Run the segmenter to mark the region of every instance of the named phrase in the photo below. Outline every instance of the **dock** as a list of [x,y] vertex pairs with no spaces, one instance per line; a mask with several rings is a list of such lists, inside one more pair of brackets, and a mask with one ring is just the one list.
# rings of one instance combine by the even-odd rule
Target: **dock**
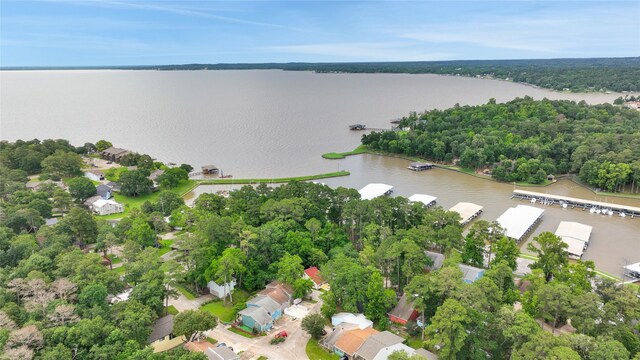
[[412,162],[408,167],[409,170],[416,171],[421,171],[431,169],[434,167],[433,164],[424,162]]
[[611,203],[597,201],[543,193],[515,189],[511,197],[523,200],[527,200],[533,203],[537,203],[545,205],[558,205],[564,208],[577,208],[585,211],[588,210],[592,213],[598,214],[611,215],[615,214],[621,217],[640,217],[640,207],[636,207]]
[[360,194],[362,200],[371,200],[377,197],[385,195],[390,195],[393,190],[393,186],[385,184],[379,183],[372,183],[367,185],[358,191]]
[[535,207],[524,205],[517,205],[516,207],[507,209],[497,220],[501,227],[505,229],[505,235],[519,243],[525,238],[527,234],[531,232],[537,223],[541,221],[544,210]]
[[449,211],[457,212],[461,216],[460,225],[464,226],[474,219],[479,216],[482,212],[483,207],[479,205],[467,202],[460,202],[455,205],[448,210]]
[[425,207],[430,207],[434,205],[435,205],[437,199],[436,197],[424,194],[414,194],[408,198],[409,201],[414,202],[418,202],[422,203]]

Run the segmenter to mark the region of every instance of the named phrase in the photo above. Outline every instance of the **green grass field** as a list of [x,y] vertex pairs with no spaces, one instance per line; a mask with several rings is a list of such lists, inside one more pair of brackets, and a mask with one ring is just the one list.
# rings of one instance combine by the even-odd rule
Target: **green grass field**
[[236,313],[235,306],[238,304],[245,303],[250,294],[243,290],[237,289],[233,293],[233,303],[227,301],[226,306],[223,301],[219,300],[205,304],[200,309],[208,312],[219,318],[222,322],[231,322],[236,318]]
[[171,251],[171,245],[173,244],[173,240],[160,240],[159,243],[161,246],[158,250],[158,255],[161,256]]
[[177,315],[179,312],[173,305],[169,305],[167,309],[168,314],[173,315]]
[[336,353],[330,353],[325,350],[319,345],[317,340],[311,338],[308,342],[305,349],[307,355],[309,359],[318,360],[339,360],[340,358]]
[[348,156],[366,153],[369,151],[367,147],[363,145],[360,145],[355,149],[351,151],[338,153],[334,152],[326,153],[322,155],[323,158],[328,159],[343,159]]

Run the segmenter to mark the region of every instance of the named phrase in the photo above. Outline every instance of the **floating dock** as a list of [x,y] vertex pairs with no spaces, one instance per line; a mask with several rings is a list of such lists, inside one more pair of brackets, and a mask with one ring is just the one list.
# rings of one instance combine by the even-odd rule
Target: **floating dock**
[[421,194],[414,194],[407,199],[410,201],[415,202],[419,202],[423,203],[426,207],[430,207],[434,205],[436,202],[437,198],[429,195]]
[[532,203],[538,203],[546,205],[559,205],[564,208],[577,208],[589,211],[593,213],[611,215],[615,214],[622,217],[640,217],[640,207],[636,207],[603,202],[550,194],[541,193],[515,189],[511,197],[523,200],[528,200]]
[[390,195],[393,190],[393,186],[385,184],[379,183],[372,183],[367,185],[358,191],[360,194],[362,200],[370,200],[380,196],[386,195]]
[[530,232],[541,219],[544,210],[535,207],[524,205],[519,205],[514,208],[507,209],[496,221],[506,230],[506,236],[514,240],[518,243]]
[[480,215],[482,212],[483,207],[479,205],[467,202],[460,202],[453,206],[449,211],[453,211],[458,213],[461,217],[460,223],[463,227],[465,225]]

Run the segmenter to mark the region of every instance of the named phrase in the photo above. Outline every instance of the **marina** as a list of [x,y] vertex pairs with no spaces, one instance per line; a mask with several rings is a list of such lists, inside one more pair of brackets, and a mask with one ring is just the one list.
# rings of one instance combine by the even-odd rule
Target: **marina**
[[506,230],[506,236],[514,240],[519,244],[527,234],[532,231],[536,224],[541,221],[544,210],[535,207],[524,205],[517,205],[516,207],[507,209],[496,221]]
[[625,217],[629,216],[632,218],[640,216],[640,207],[629,206],[605,202],[582,199],[570,197],[536,192],[516,189],[513,192],[512,198],[516,198],[522,200],[528,200],[533,204],[538,203],[544,205],[558,205],[564,208],[577,208],[587,210],[591,213],[607,215],[612,215],[616,214],[621,217]]

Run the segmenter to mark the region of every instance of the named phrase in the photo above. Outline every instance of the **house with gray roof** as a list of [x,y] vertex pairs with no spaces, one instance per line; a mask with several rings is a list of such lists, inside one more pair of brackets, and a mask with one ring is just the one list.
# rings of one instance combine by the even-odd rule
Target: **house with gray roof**
[[209,360],[239,360],[240,356],[234,352],[229,348],[225,346],[220,346],[222,347],[209,348],[204,352]]
[[242,324],[246,326],[259,332],[263,332],[268,330],[273,327],[273,319],[269,313],[262,307],[251,306],[244,309],[238,313],[241,317]]
[[388,331],[383,331],[368,337],[358,350],[354,353],[353,358],[355,360],[373,360],[382,349],[395,345],[400,344],[405,341],[405,339]]
[[442,254],[438,253],[429,251],[425,251],[425,255],[431,259],[433,263],[433,265],[424,267],[426,270],[431,271],[439,270],[443,265],[445,258],[446,257]]
[[96,193],[98,197],[99,195],[102,199],[107,200],[111,198],[112,194],[112,188],[106,185],[101,184],[101,185],[96,186]]
[[275,320],[280,317],[281,317],[280,306],[276,301],[271,298],[267,296],[257,296],[247,301],[247,307],[260,307],[264,308],[271,317]]

